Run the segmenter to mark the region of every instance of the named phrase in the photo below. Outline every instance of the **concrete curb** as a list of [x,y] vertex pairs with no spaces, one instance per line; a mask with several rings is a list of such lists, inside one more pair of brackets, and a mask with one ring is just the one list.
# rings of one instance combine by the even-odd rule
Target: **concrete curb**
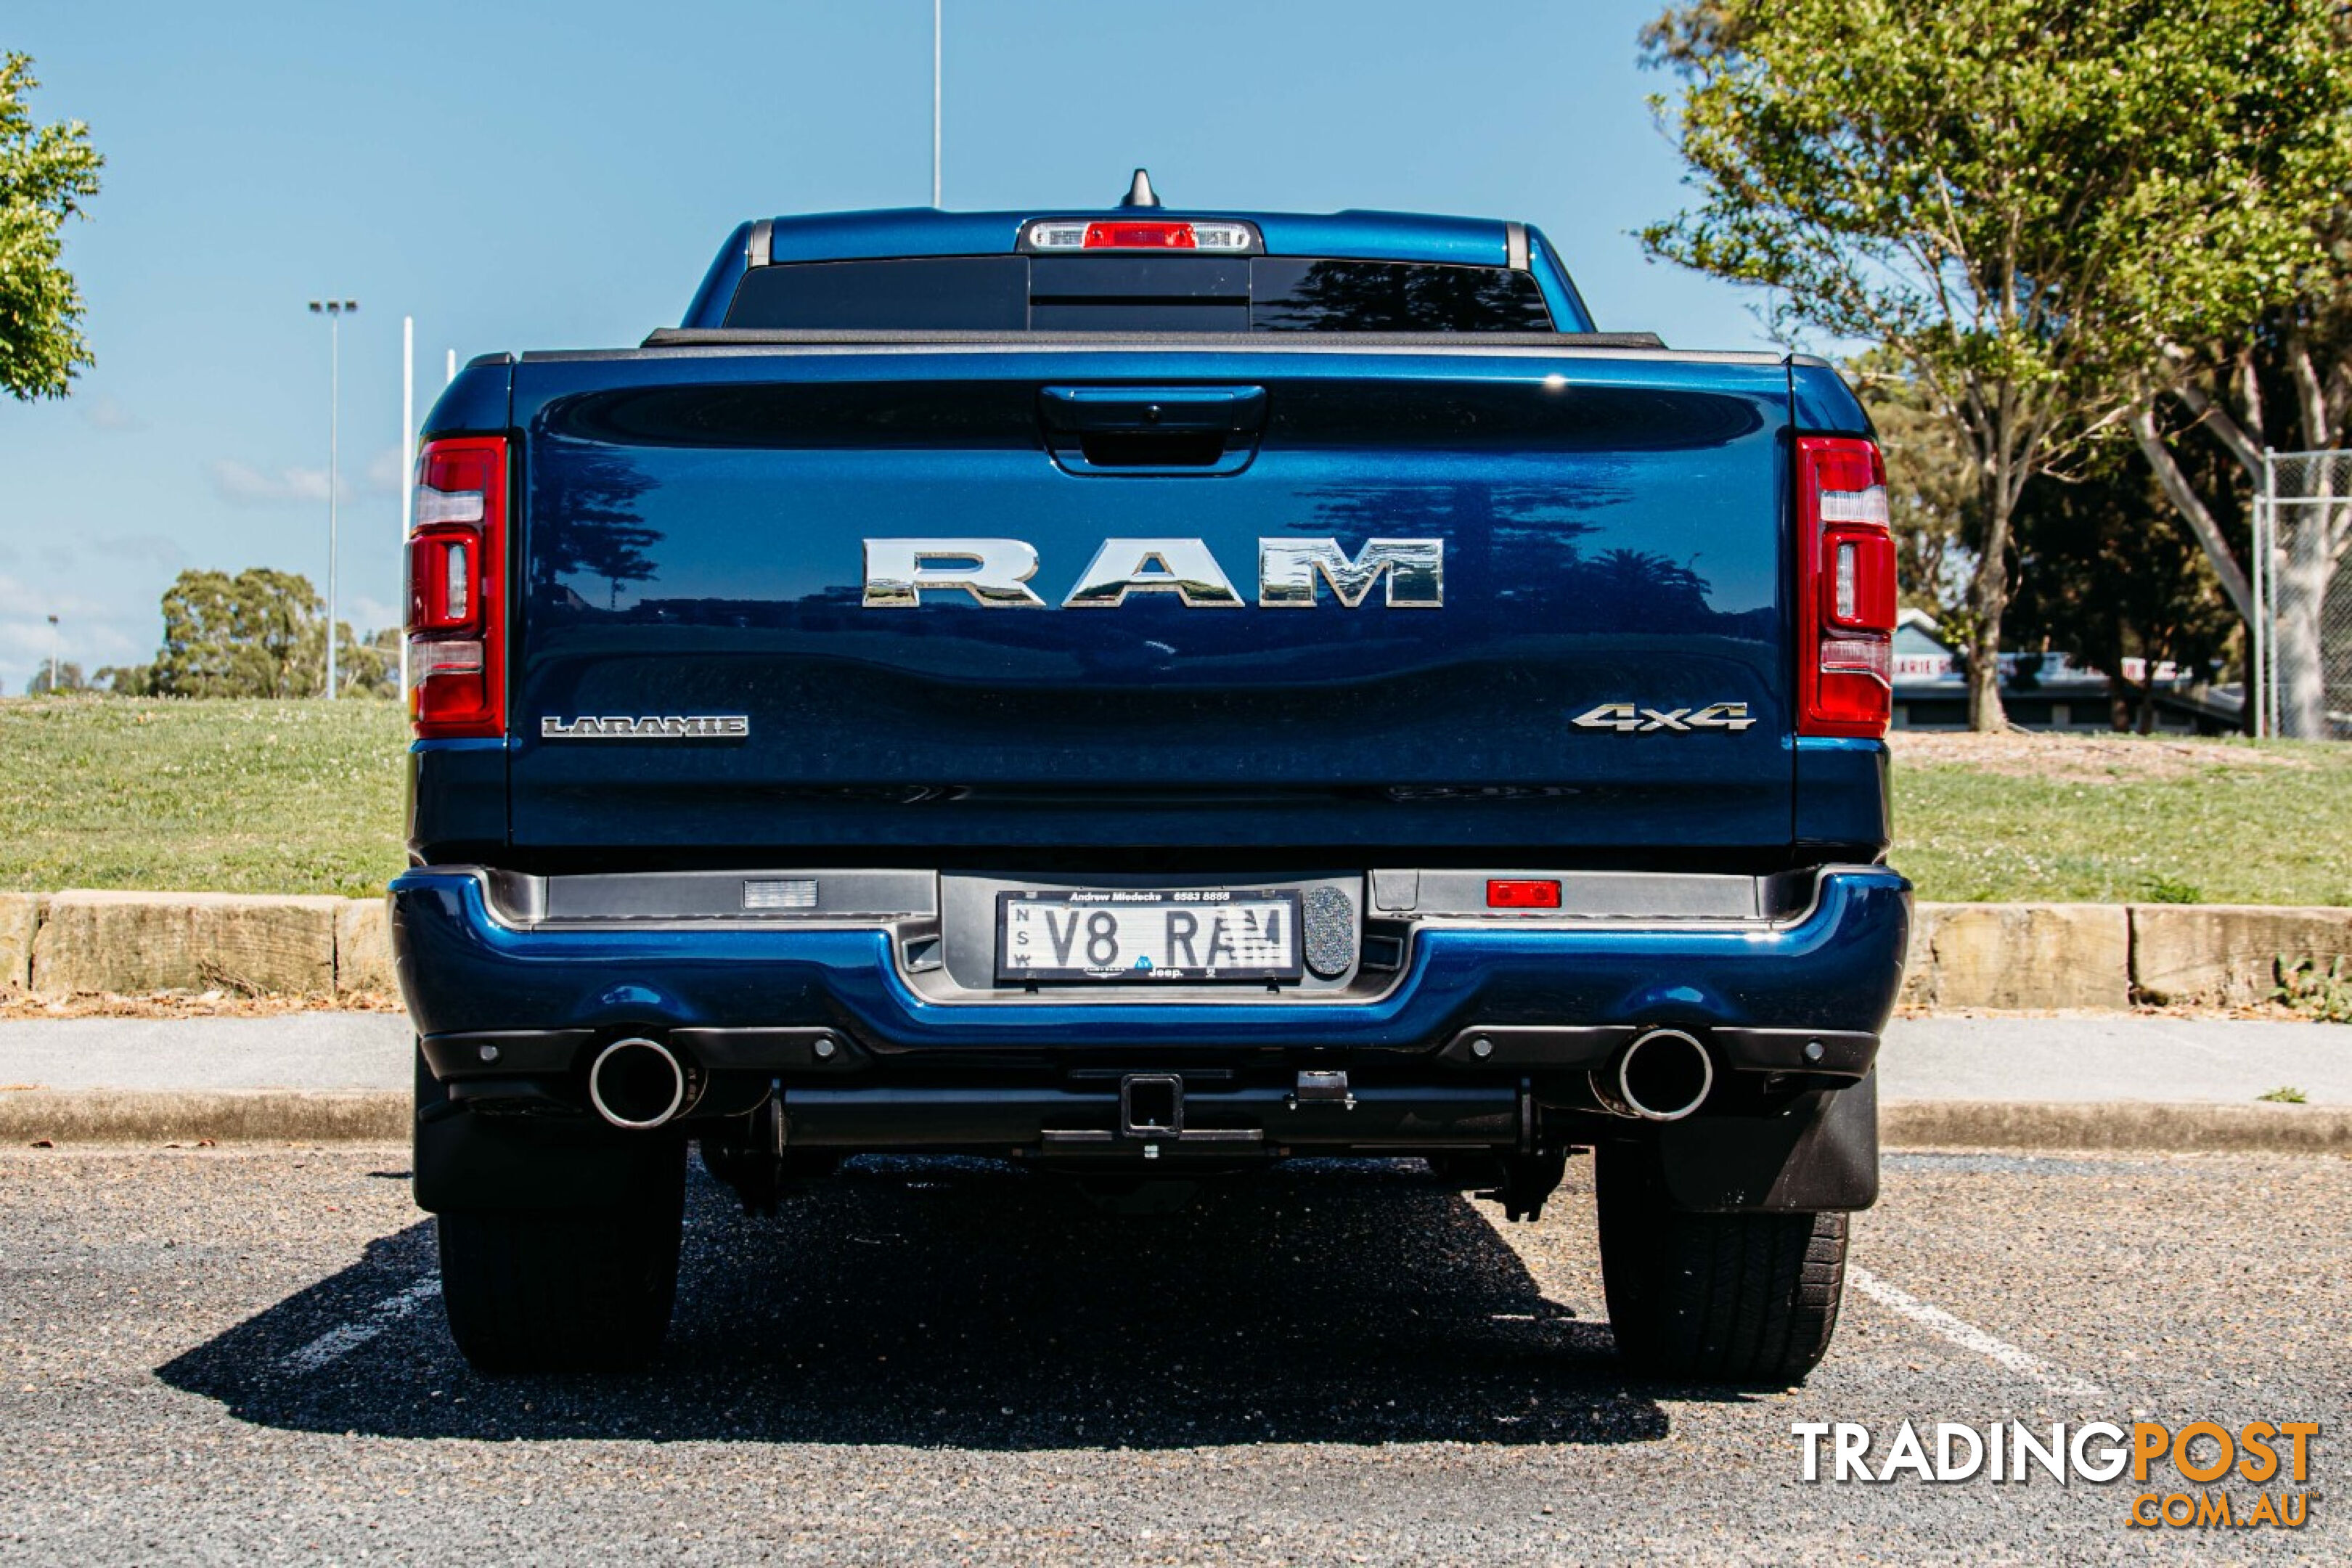
[[[2352,1153],[2352,1108],[2107,1102],[1914,1101],[1885,1103],[1881,1111],[1881,1142],[1888,1149],[1958,1148],[2306,1153]],[[272,1091],[222,1093],[22,1091],[0,1096],[0,1148],[37,1142],[152,1145],[167,1142],[405,1142],[410,1133],[410,1096],[397,1091],[333,1094]]]
[[2128,1005],[2131,968],[2130,922],[2126,906],[2096,904],[1963,905],[1921,903],[1916,907],[1904,991],[1906,1003],[1940,1008],[1976,1006],[2012,1009],[2064,1008],[2121,1009]]
[[68,889],[48,894],[0,892],[0,991],[14,989],[44,995],[222,990],[259,996],[333,997],[396,992],[397,980],[391,951],[388,899]]
[[2352,1109],[2282,1105],[2228,1105],[2126,1102],[1918,1101],[1885,1103],[1881,1107],[1881,1142],[1886,1148],[1941,1147],[2179,1152],[2253,1152],[2305,1153],[2352,1153]]
[[412,1114],[411,1095],[397,1091],[331,1094],[278,1091],[202,1093],[35,1090],[0,1095],[0,1147],[24,1145],[46,1139],[59,1144],[97,1142],[146,1144],[208,1139],[222,1142],[407,1142]]
[[2323,975],[2339,963],[2352,969],[2352,909],[2207,905],[1958,904],[1917,904],[1901,999],[1905,1005],[1943,1009],[2119,1009],[2133,1002],[2231,1006],[2267,1000],[2278,988],[2280,968],[2308,964]]

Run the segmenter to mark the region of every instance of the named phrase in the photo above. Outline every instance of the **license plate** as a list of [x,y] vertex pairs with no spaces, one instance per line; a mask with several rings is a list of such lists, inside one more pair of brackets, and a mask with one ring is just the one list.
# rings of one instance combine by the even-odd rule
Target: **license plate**
[[1280,981],[1300,978],[1299,896],[1296,891],[1191,889],[1065,889],[1000,893],[997,978],[1002,982],[1084,981],[1133,983]]

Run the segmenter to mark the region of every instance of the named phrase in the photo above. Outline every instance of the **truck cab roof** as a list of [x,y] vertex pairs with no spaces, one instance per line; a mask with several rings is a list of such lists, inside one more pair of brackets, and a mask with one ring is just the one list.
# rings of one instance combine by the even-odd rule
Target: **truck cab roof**
[[[690,330],[727,326],[729,309],[746,274],[765,267],[814,263],[1023,255],[1031,249],[1024,237],[1040,220],[1066,219],[1082,226],[1142,222],[1156,225],[1215,224],[1244,226],[1255,234],[1248,255],[1357,262],[1416,264],[1513,270],[1530,275],[1559,331],[1586,332],[1595,330],[1590,313],[1551,246],[1534,226],[1508,220],[1356,209],[1323,214],[1128,205],[1103,207],[1072,206],[978,212],[915,207],[782,216],[741,223],[720,248],[680,325]],[[1108,255],[1217,259],[1206,251],[1085,251],[1088,260]]]
[[958,212],[919,207],[777,216],[770,219],[770,259],[780,261],[1003,253],[1017,249],[1024,226],[1041,219],[1069,217],[1097,221],[1207,222],[1228,221],[1250,224],[1263,235],[1267,254],[1506,266],[1509,260],[1509,224],[1501,220],[1357,209],[1318,215],[1217,209],[1048,207],[1027,211]]

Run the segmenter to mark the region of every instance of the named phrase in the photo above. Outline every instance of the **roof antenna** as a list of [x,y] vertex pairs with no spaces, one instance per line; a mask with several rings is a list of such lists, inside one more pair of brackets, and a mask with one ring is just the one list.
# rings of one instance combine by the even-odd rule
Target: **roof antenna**
[[1118,205],[1123,208],[1156,208],[1162,205],[1153,188],[1148,172],[1139,167],[1134,173],[1129,190]]

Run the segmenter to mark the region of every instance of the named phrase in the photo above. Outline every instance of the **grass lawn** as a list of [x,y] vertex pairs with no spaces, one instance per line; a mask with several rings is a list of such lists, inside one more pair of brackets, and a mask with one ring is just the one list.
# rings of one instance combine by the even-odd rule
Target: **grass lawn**
[[[0,700],[0,889],[117,888],[372,894],[401,868],[403,715],[388,701],[200,702],[70,698]],[[1895,861],[1930,900],[2352,903],[2352,747],[2126,738],[1897,734]]]
[[370,895],[402,868],[404,717],[398,703],[383,700],[158,700],[68,697],[0,700],[0,889],[44,890],[78,888]]
[[1897,734],[1895,743],[1895,865],[1912,878],[1924,899],[1954,901],[2113,901],[2352,905],[2352,744],[2187,741],[2158,738]]

